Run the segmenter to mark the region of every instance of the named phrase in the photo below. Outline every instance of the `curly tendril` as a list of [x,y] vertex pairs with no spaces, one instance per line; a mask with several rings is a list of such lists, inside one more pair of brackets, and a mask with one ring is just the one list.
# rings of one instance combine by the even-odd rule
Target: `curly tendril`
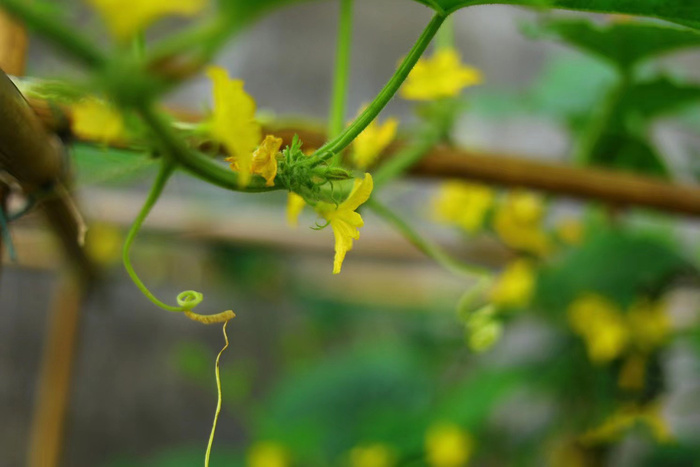
[[177,295],[176,300],[178,306],[168,305],[157,298],[145,285],[137,275],[131,263],[129,254],[131,246],[143,223],[160,196],[174,170],[175,166],[171,161],[164,159],[147,199],[129,231],[123,247],[122,258],[124,266],[133,282],[146,297],[154,304],[165,310],[173,312],[184,312],[187,317],[195,321],[205,324],[212,324],[225,322],[236,316],[231,309],[217,314],[209,315],[201,315],[191,311],[203,301],[203,294],[193,290],[184,291]]

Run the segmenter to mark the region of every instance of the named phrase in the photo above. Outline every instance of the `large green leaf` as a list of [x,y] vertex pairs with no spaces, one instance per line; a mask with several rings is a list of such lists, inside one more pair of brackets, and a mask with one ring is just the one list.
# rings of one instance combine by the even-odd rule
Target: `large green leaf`
[[602,13],[618,13],[661,18],[700,29],[700,3],[696,0],[504,0],[500,1],[486,0],[414,0],[439,11],[442,10],[449,13],[468,6],[491,4],[501,4],[537,7],[545,7]]
[[541,27],[542,32],[551,33],[560,39],[583,50],[599,56],[622,68],[630,68],[641,61],[656,55],[687,47],[700,46],[700,34],[687,28],[667,27],[646,23],[624,22],[616,22],[600,25],[587,20],[558,19],[546,21]]
[[678,83],[670,78],[662,76],[651,80],[637,83],[631,86],[622,97],[618,106],[620,115],[624,115],[626,119],[633,119],[645,123],[654,118],[680,110],[684,107],[696,104],[700,97],[700,86],[689,84]]
[[621,230],[605,230],[593,235],[587,243],[563,258],[555,264],[541,270],[538,282],[537,300],[543,308],[555,312],[562,311],[579,295],[589,292],[598,293],[611,299],[624,306],[628,306],[643,294],[653,295],[659,292],[677,275],[696,271],[691,265],[681,257],[677,250],[667,242],[646,234],[637,233]]

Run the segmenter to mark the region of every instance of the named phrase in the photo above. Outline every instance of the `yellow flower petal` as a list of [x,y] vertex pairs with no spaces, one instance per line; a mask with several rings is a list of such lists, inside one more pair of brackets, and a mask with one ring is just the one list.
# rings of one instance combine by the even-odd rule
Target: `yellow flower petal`
[[401,97],[412,100],[430,100],[457,96],[463,88],[482,83],[482,77],[481,72],[475,68],[467,66],[461,64],[459,55],[455,49],[441,48],[431,58],[421,59],[417,62],[400,90]]
[[284,140],[268,134],[253,155],[252,166],[252,172],[261,175],[266,181],[266,186],[273,186],[275,177],[277,173],[278,165],[276,157]]
[[432,426],[427,433],[425,443],[427,462],[431,467],[462,467],[466,465],[473,452],[473,441],[470,435],[455,424],[449,424],[445,423]]
[[393,467],[396,463],[395,456],[390,448],[382,444],[376,444],[355,447],[350,451],[350,467]]
[[584,231],[582,223],[575,219],[564,219],[557,224],[556,229],[557,234],[561,241],[569,245],[575,246],[581,244],[584,238]]
[[671,323],[663,302],[657,303],[641,302],[632,306],[627,315],[627,319],[634,343],[639,350],[646,352],[650,351],[660,346],[668,339],[671,329]]
[[436,197],[433,201],[433,211],[437,221],[459,227],[470,233],[478,231],[482,226],[487,213],[493,203],[494,193],[492,189],[485,185],[469,183],[458,181],[448,181],[442,185]]
[[551,241],[543,229],[542,223],[545,212],[543,199],[533,193],[522,191],[514,191],[508,193],[504,201],[499,205],[494,217],[494,228],[500,239],[511,248],[540,255],[546,255],[551,249]]
[[229,79],[227,71],[222,68],[212,66],[207,69],[207,74],[213,82],[213,91],[214,109],[208,123],[208,128],[212,137],[225,146],[230,155],[227,160],[233,162],[231,167],[239,172],[239,185],[245,187],[249,182],[252,169],[253,153],[261,139],[261,127],[255,120],[256,101],[243,90],[244,84],[242,80]]
[[366,172],[364,180],[355,180],[354,187],[346,200],[341,203],[337,207],[328,203],[318,203],[317,208],[318,212],[329,222],[333,231],[335,239],[335,253],[333,273],[336,274],[340,273],[343,261],[347,252],[352,249],[353,241],[359,239],[359,228],[364,225],[363,220],[359,213],[354,212],[358,207],[369,199],[373,186],[373,181],[370,174]]
[[298,227],[298,218],[301,212],[306,204],[303,198],[299,195],[293,192],[289,192],[288,196],[287,209],[287,218],[288,224],[292,227]]
[[247,455],[247,467],[288,467],[290,464],[287,452],[282,446],[272,442],[259,442],[252,446]]
[[380,126],[375,118],[356,138],[353,142],[353,159],[355,166],[363,170],[370,166],[375,162],[377,158],[395,138],[398,125],[398,119],[394,118],[389,118]]
[[629,344],[630,334],[622,312],[615,304],[601,296],[593,294],[588,294],[577,299],[570,305],[567,312],[570,325],[574,331],[582,337],[585,343],[590,360],[595,363],[600,364],[606,363],[620,356]]
[[123,119],[120,113],[106,102],[95,98],[87,98],[71,106],[72,118],[71,125],[72,131],[78,138],[105,143],[115,142],[125,139],[125,131]]
[[206,6],[208,0],[86,0],[90,5],[98,11],[106,23],[111,33],[121,42],[129,39],[155,21],[164,16],[173,15],[189,17],[196,15]]
[[518,259],[509,264],[501,274],[491,291],[491,298],[493,303],[500,306],[509,307],[522,307],[527,305],[530,301],[534,291],[536,278],[534,266],[530,261],[523,259]]

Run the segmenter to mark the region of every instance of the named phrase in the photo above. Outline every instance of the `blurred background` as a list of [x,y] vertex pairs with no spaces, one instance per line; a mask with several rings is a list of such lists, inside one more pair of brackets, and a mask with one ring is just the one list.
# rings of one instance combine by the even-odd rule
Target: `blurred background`
[[[609,383],[576,380],[583,350],[570,359],[562,353],[561,332],[543,313],[509,314],[502,339],[489,351],[477,354],[465,345],[465,329],[455,310],[462,294],[476,283],[442,270],[371,212],[339,276],[332,275],[333,232],[311,230],[317,216],[305,211],[296,230],[285,223],[286,193],[249,196],[227,192],[177,173],[148,220],[133,249],[134,265],[153,291],[168,301],[184,288],[204,291],[203,313],[232,308],[238,315],[227,327],[231,345],[221,358],[223,404],[211,465],[245,465],[252,451],[267,452],[267,466],[287,457],[291,466],[351,465],[381,467],[381,454],[357,464],[358,448],[380,445],[403,465],[424,465],[425,432],[443,422],[456,423],[469,439],[471,465],[600,465],[566,445],[573,436],[564,420],[579,417],[590,394]],[[157,168],[151,160],[136,154],[81,144],[72,149],[79,204],[89,226],[87,248],[104,268],[104,280],[84,297],[62,273],[62,252],[38,219],[28,216],[12,226],[19,259],[15,264],[5,257],[0,284],[0,466],[27,465],[29,442],[42,428],[36,417],[44,366],[62,358],[73,362],[58,466],[180,466],[201,464],[216,402],[214,360],[224,341],[220,326],[201,326],[156,308],[139,293],[120,264],[121,242],[146,195]],[[516,7],[480,6],[455,13],[456,46],[464,62],[483,70],[484,84],[464,91],[466,107],[450,136],[460,147],[552,162],[570,162],[574,139],[568,116],[594,112],[615,73],[598,59],[557,41],[531,37],[540,14]],[[663,416],[676,436],[671,448],[654,444],[643,427],[606,448],[605,465],[694,465],[700,434],[700,371],[696,283],[687,279],[699,253],[697,220],[638,209],[622,213],[621,236],[653,238],[625,256],[617,246],[582,248],[578,256],[598,259],[591,271],[619,271],[606,279],[610,289],[642,267],[651,272],[655,297],[662,290],[674,325],[688,331],[654,358],[652,379],[663,382]],[[280,7],[244,29],[215,61],[242,79],[264,118],[324,122],[329,107],[339,2],[311,1]],[[358,0],[355,4],[348,119],[381,88],[432,15],[423,5],[403,0]],[[406,178],[386,188],[381,197],[457,258],[498,271],[518,255],[491,235],[470,236],[435,221],[430,208],[440,182]],[[654,122],[650,136],[677,181],[696,183],[700,112],[693,106]],[[81,73],[40,38],[30,36],[26,76],[73,79]],[[606,209],[566,198],[551,198],[545,224],[552,228],[563,218],[581,218],[594,238]],[[65,355],[45,355],[51,319],[77,300],[78,333],[61,347]],[[210,107],[210,82],[199,76],[167,97],[169,106],[202,111]],[[700,77],[699,54],[691,49],[657,59],[648,71],[660,69],[690,82]],[[99,19],[80,3],[64,1],[75,25],[92,37],[105,39]],[[411,125],[418,121],[411,102],[394,99],[383,113]],[[164,21],[154,26],[154,36],[178,31],[179,21]],[[569,258],[550,274],[573,274],[582,263]],[[567,13],[566,17],[608,21],[604,16]],[[672,256],[677,264],[656,267]],[[566,306],[552,305],[548,312],[557,313]]]

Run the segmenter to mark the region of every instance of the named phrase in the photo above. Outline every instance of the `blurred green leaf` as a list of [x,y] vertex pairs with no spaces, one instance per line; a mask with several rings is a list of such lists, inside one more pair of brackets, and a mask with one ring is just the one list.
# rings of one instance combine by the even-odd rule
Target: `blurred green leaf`
[[618,112],[627,119],[641,120],[645,122],[651,119],[668,113],[677,111],[683,108],[697,103],[700,98],[700,86],[677,83],[668,77],[662,76],[649,81],[633,84],[621,98]]
[[628,306],[642,295],[653,296],[658,293],[676,276],[686,273],[696,273],[696,269],[681,256],[674,246],[669,243],[639,232],[630,232],[622,229],[610,231],[606,229],[595,234],[580,248],[571,252],[553,265],[542,268],[540,272],[536,301],[544,309],[554,313],[562,313],[577,296],[587,292],[597,293],[609,298],[623,306]]
[[461,8],[475,5],[496,4],[516,5],[536,7],[548,7],[562,9],[586,11],[598,13],[618,13],[661,18],[700,29],[700,4],[695,0],[503,0],[499,1],[487,0],[413,0],[439,11],[453,12]]
[[316,365],[279,382],[276,389],[264,402],[257,438],[278,441],[295,450],[300,459],[313,460],[325,465],[362,441],[385,442],[394,446],[408,443],[422,443],[424,421],[433,390],[429,372],[415,359],[410,348],[400,345],[384,344],[380,347],[358,350],[329,356]]
[[630,22],[611,22],[604,25],[600,25],[584,19],[549,19],[541,24],[539,31],[545,34],[550,34],[567,43],[602,58],[623,69],[629,69],[641,61],[648,58],[683,48],[696,46],[700,45],[700,34],[690,29],[662,26],[648,23]]
[[230,26],[236,28],[244,27],[253,22],[272,10],[292,4],[311,0],[218,0],[220,11],[230,22]]
[[157,161],[145,153],[102,147],[86,144],[76,144],[72,147],[71,154],[76,174],[77,184],[88,184],[125,183],[155,172]]

